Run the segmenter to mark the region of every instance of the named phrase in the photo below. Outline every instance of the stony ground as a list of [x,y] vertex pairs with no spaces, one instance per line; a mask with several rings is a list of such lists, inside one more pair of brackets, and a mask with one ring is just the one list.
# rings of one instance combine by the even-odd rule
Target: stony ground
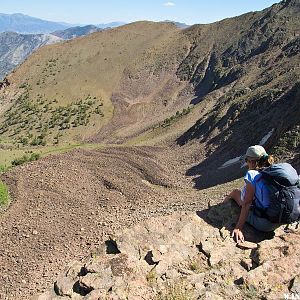
[[52,285],[54,280],[71,260],[83,258],[88,255],[112,234],[122,228],[127,227],[149,217],[167,215],[177,211],[194,211],[206,208],[209,201],[217,202],[238,183],[231,183],[221,187],[217,186],[206,190],[198,191],[184,174],[186,167],[183,163],[184,157],[177,156],[170,149],[154,147],[117,147],[98,150],[75,150],[65,154],[44,158],[36,162],[15,168],[4,175],[2,179],[9,184],[12,201],[10,208],[0,216],[0,299],[31,299],[32,295],[46,290]]
[[233,300],[248,299],[297,299],[300,294],[300,274],[298,254],[300,247],[300,231],[291,225],[288,232],[282,227],[277,228],[273,236],[260,233],[246,225],[244,229],[247,241],[238,245],[229,237],[232,226],[232,219],[236,218],[239,212],[236,204],[227,202],[212,206],[205,212],[190,213],[180,212],[167,216],[151,218],[136,225],[119,232],[84,260],[70,263],[58,277],[51,289],[35,298],[39,300],[61,300],[65,299],[84,300],[160,300],[179,299],[183,300],[210,299],[229,299]]

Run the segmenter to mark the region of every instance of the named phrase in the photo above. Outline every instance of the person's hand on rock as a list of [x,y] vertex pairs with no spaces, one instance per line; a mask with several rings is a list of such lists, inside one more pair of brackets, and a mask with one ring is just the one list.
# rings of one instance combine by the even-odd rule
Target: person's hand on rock
[[238,243],[246,241],[244,240],[244,236],[241,230],[237,228],[235,228],[232,233],[232,236],[236,241]]

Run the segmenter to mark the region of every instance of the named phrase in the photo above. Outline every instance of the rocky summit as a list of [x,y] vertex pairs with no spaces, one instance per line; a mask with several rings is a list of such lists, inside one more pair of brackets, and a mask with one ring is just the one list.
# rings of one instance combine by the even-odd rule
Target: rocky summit
[[300,232],[291,226],[288,231],[281,227],[276,230],[274,237],[267,237],[247,227],[247,236],[249,241],[236,245],[230,237],[230,230],[237,211],[233,204],[228,203],[210,207],[205,215],[201,212],[189,213],[180,212],[166,217],[151,218],[130,228],[126,229],[111,237],[100,247],[82,260],[71,262],[57,278],[52,289],[36,298],[40,300],[79,299],[112,299],[116,300],[135,299],[276,299],[282,299],[287,295],[295,295],[300,292],[299,280],[300,276],[300,268],[298,255],[300,248]]

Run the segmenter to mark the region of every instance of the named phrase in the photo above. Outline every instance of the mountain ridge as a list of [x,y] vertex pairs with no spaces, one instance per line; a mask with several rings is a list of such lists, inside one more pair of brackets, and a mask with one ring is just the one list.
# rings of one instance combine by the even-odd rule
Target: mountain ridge
[[51,34],[60,38],[67,40],[75,38],[89,34],[99,31],[103,30],[102,29],[97,27],[98,26],[91,25],[88,25],[84,26],[78,26],[72,27],[62,30],[52,32]]
[[[16,32],[22,34],[36,34],[47,33],[49,34],[55,31],[67,29],[73,27],[84,27],[89,25],[87,24],[72,24],[64,22],[60,22],[50,21],[35,17],[30,16],[20,13],[8,14],[0,13],[0,33],[2,32],[11,31]],[[107,28],[111,28],[121,26],[126,24],[126,22],[115,21],[115,22],[104,23],[92,25],[103,29]]]
[[[288,64],[296,59],[298,54],[296,46],[298,39],[296,35],[298,23],[299,4],[296,0],[273,5],[273,6],[260,12],[250,13],[237,17],[206,25],[195,25],[177,32],[170,22],[170,33],[159,39],[131,63],[131,70],[120,64],[121,79],[107,97],[111,99],[115,111],[113,120],[99,131],[100,140],[95,134],[86,140],[99,141],[105,140],[105,136],[112,138],[111,132],[118,128],[119,140],[127,140],[147,131],[165,120],[165,114],[174,115],[192,105],[194,110],[198,110],[202,106],[197,103],[221,93],[223,97],[218,97],[218,103],[211,115],[206,117],[207,121],[200,126],[198,121],[188,132],[193,132],[196,127],[201,128],[191,135],[187,132],[178,137],[178,142],[182,144],[204,133],[207,138],[216,140],[217,131],[211,132],[207,129],[212,126],[216,128],[229,126],[225,120],[231,118],[237,119],[230,126],[237,124],[238,116],[233,116],[235,111],[241,111],[244,98],[253,103],[263,97],[264,89],[267,96],[271,92],[275,101],[283,93],[278,91],[276,85],[281,85],[281,89],[288,91],[288,86],[297,94],[297,80],[299,71],[296,65],[291,68],[292,72],[287,72],[287,66],[282,61]],[[93,35],[93,40],[105,38],[102,43],[105,47],[112,47],[105,41],[106,36],[118,36],[137,29],[137,36],[142,36],[144,27],[148,25],[150,30],[156,30],[165,23],[137,22],[112,30],[107,34]],[[270,124],[266,132],[257,132],[257,136],[247,137],[248,143],[252,143],[261,138],[276,125]],[[284,126],[279,131],[283,132],[294,124]],[[126,132],[132,131],[131,135],[122,134],[123,127]],[[229,113],[224,119],[222,114],[226,109]],[[154,118],[145,118],[148,111]],[[94,59],[102,66],[100,57]],[[256,74],[261,74],[260,78],[256,81]],[[88,39],[81,41],[81,45],[85,42],[89,43]],[[120,50],[118,58],[123,59]],[[144,117],[138,110],[144,110]],[[218,113],[221,119],[216,122]],[[124,42],[118,40],[119,46]],[[111,57],[111,63],[116,57]],[[79,68],[84,67],[77,63]],[[288,58],[285,53],[290,53]],[[156,97],[156,102],[151,102]],[[147,85],[143,85],[146,79]],[[130,120],[131,124],[125,124]]]
[[32,33],[30,34],[39,33],[49,33],[53,31],[58,30],[66,29],[69,27],[61,23],[43,20],[38,18],[25,15],[20,13],[10,14],[6,14],[0,13],[0,32],[8,31],[12,31],[25,34]]

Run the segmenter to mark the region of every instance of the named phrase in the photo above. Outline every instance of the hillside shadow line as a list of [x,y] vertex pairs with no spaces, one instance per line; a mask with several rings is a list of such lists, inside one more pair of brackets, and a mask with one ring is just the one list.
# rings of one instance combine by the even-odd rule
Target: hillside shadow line
[[213,153],[203,161],[198,164],[193,166],[186,171],[185,175],[190,177],[194,177],[192,180],[194,184],[194,188],[200,190],[205,189],[232,181],[242,177],[247,170],[238,163],[225,168],[219,168],[229,159],[228,155],[224,156],[224,149],[220,150]]

